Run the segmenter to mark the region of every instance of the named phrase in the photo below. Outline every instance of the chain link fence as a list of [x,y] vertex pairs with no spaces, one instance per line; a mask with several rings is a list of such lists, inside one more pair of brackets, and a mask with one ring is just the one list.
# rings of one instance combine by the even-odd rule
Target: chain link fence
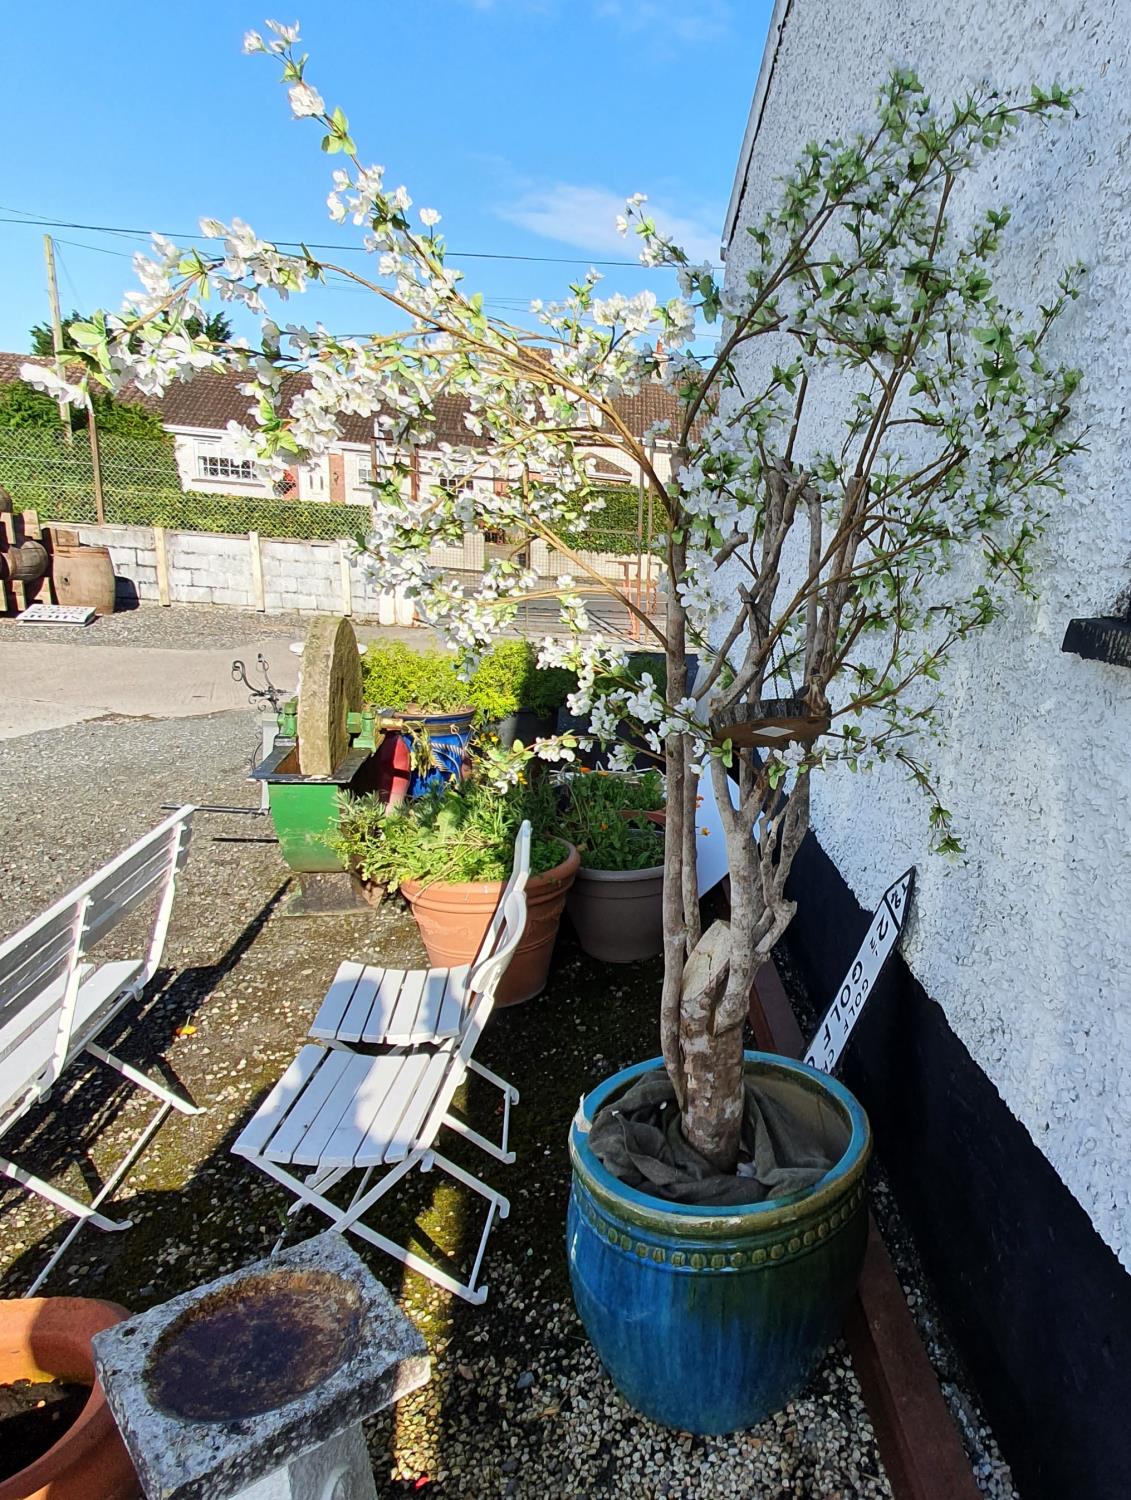
[[[368,506],[234,495],[182,490],[172,439],[152,442],[105,433],[98,441],[105,524],[157,526],[178,530],[239,535],[254,531],[265,537],[310,540],[364,539],[368,530]],[[9,491],[17,509],[36,509],[41,520],[93,524],[97,521],[93,459],[88,431],[76,431],[69,443],[64,432],[29,428],[0,428],[0,485]]]
[[[635,640],[647,633],[642,616],[654,618],[660,613],[662,561],[650,495],[631,485],[611,485],[601,490],[605,504],[583,528],[561,535],[573,558],[540,542],[486,533],[477,545],[465,537],[464,556],[454,556],[449,565],[452,575],[474,582],[474,572],[466,572],[468,546],[478,557],[473,569],[499,556],[518,556],[533,565],[543,581],[539,597],[522,606],[522,627],[534,634],[558,628],[557,582],[568,574],[586,601],[594,627]],[[163,527],[169,532],[192,533],[316,542],[366,540],[370,507],[330,502],[239,496],[182,490],[173,439],[155,441],[104,432],[98,442],[105,525]],[[35,509],[41,521],[93,525],[98,523],[90,434],[80,428],[69,441],[62,430],[0,427],[0,485],[11,494],[16,509]]]

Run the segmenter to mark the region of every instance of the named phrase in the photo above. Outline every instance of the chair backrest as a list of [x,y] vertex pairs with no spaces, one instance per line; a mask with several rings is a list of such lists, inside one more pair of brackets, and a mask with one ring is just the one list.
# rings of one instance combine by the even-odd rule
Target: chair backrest
[[[193,808],[184,807],[0,945],[0,1115],[20,1093],[35,1086],[38,1093],[47,1091],[69,1056],[79,987],[90,968],[85,958],[102,937],[154,895],[160,896],[146,956],[135,983],[139,991],[151,977],[159,962],[170,915],[175,877],[187,858]],[[107,1020],[114,1009],[111,996],[108,1001]],[[84,1019],[84,1034],[89,1040],[90,1029]]]
[[502,892],[494,913],[469,969],[468,986],[469,993],[476,993],[476,976],[481,967],[494,956],[504,939],[502,934],[504,915],[509,898],[516,892],[524,892],[529,878],[532,830],[529,820],[523,820],[516,838],[511,874]]
[[478,970],[478,991],[472,994],[466,1011],[458,1048],[449,1057],[443,1081],[426,1118],[417,1135],[417,1142],[431,1143],[439,1129],[456,1090],[466,1073],[467,1065],[493,1008],[497,986],[521,940],[526,920],[526,898],[524,889],[514,889],[506,896],[501,915],[501,926],[505,935],[491,956],[480,964]]

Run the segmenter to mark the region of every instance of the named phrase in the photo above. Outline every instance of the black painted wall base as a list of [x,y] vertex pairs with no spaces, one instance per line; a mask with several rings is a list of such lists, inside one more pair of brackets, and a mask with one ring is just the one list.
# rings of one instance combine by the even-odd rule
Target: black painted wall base
[[[1024,1500],[1128,1500],[1131,1495],[1131,1280],[1086,1215],[930,999],[896,953],[890,962],[853,1036],[842,1075],[869,1112],[880,1154],[960,1350]],[[790,931],[790,950],[820,1005],[833,993],[871,921],[811,833],[796,858],[787,893],[800,904]]]

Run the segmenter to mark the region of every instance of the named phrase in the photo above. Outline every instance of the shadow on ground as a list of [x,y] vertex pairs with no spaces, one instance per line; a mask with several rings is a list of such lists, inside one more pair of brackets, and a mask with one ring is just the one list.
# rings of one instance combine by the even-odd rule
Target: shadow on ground
[[[565,1137],[580,1096],[613,1071],[658,1052],[659,961],[617,968],[590,962],[564,932],[545,994],[524,1005],[494,1013],[476,1056],[521,1090],[510,1124],[516,1164],[499,1164],[450,1131],[441,1132],[440,1150],[509,1197],[512,1213],[492,1233],[482,1276],[490,1291],[485,1306],[470,1306],[355,1239],[351,1241],[425,1335],[434,1362],[429,1383],[366,1425],[379,1495],[538,1497],[791,1494],[885,1496],[871,1434],[845,1381],[843,1353],[832,1353],[804,1398],[755,1433],[703,1440],[661,1430],[632,1413],[607,1381],[572,1309],[563,1245],[570,1172]],[[138,1311],[269,1253],[284,1226],[290,1243],[320,1231],[327,1221],[313,1209],[288,1219],[289,1196],[230,1151],[232,1140],[304,1039],[334,961],[346,952],[411,965],[421,956],[412,919],[392,902],[361,925],[298,923],[277,916],[278,889],[214,965],[185,971],[162,991],[128,1039],[130,1060],[153,1066],[175,1025],[193,1016],[199,1032],[175,1047],[186,1055],[172,1070],[209,1113],[191,1118],[172,1115],[116,1200],[134,1227],[117,1235],[85,1229],[44,1289],[50,1293],[106,1297]],[[377,1207],[379,1229],[425,1256],[451,1256],[466,1270],[478,1242],[483,1200],[436,1171],[414,1174]],[[61,1162],[76,1137],[99,1161],[137,1104],[132,1098],[113,1116],[121,1091],[94,1079],[49,1104],[27,1150]],[[9,1202],[3,1231],[11,1253],[13,1225],[26,1241],[8,1264],[2,1290],[18,1296],[58,1239],[40,1211]],[[495,1139],[501,1127],[501,1096],[473,1074],[455,1103],[477,1130]],[[848,1486],[827,1484],[830,1432],[842,1444]],[[760,1477],[772,1453],[774,1485]]]

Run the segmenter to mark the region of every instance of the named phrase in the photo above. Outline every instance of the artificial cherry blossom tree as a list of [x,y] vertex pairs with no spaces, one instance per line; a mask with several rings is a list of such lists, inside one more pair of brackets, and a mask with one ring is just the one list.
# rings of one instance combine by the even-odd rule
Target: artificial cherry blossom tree
[[[408,192],[360,156],[346,116],[308,80],[297,28],[272,22],[244,46],[279,62],[293,115],[308,118],[332,164],[329,217],[361,228],[373,265],[366,273],[305,252],[287,255],[241,222],[200,221],[221,252],[178,248],[157,236],[123,310],[70,326],[89,371],[77,387],[29,366],[24,377],[79,400],[89,379],[113,389],[128,378],[152,394],[203,369],[241,371],[250,409],[230,437],[270,475],[329,449],[346,414],[373,419],[393,463],[375,498],[370,554],[386,585],[406,588],[437,632],[474,658],[540,589],[527,545],[538,538],[570,559],[575,577],[561,580],[563,633],[543,645],[543,660],[574,665],[580,683],[571,703],[618,766],[632,761],[618,737],[627,722],[666,766],[668,801],[662,1047],[689,1141],[722,1170],[734,1169],[741,1113],[742,1026],[753,976],[792,918],[785,880],[809,820],[809,778],[829,763],[898,760],[925,792],[939,849],[959,848],[928,768],[939,684],[952,648],[998,615],[1010,590],[1033,591],[1033,549],[1079,440],[1065,426],[1078,375],[1048,355],[1048,333],[1078,291],[1079,267],[1028,309],[1007,309],[994,292],[993,267],[1006,248],[1007,210],[991,212],[960,234],[952,218],[964,179],[1013,132],[1071,112],[1070,95],[1058,86],[1015,102],[984,91],[937,110],[912,72],[895,71],[880,89],[876,117],[848,138],[809,145],[751,235],[754,264],[721,286],[711,265],[693,265],[633,197],[618,227],[638,241],[645,265],[675,268],[681,295],[602,296],[593,270],[520,326],[495,318],[450,263],[435,210],[414,210]],[[597,573],[574,544],[604,503],[590,471],[594,444],[620,451],[643,476],[661,523],[667,606],[660,625]],[[730,946],[705,985],[686,966],[701,937],[695,866],[695,806],[707,774],[723,818],[731,875]],[[367,339],[281,321],[268,308],[332,277],[369,290],[391,316]],[[629,676],[623,651],[589,634],[585,593],[612,592],[666,655],[666,682]],[[408,455],[431,435],[438,398],[464,400],[469,444],[442,448],[438,474],[416,501],[407,498]],[[478,527],[505,533],[514,545],[473,580],[454,580],[429,560],[430,548]],[[678,396],[680,417],[670,431],[634,434],[615,400],[657,381]],[[259,336],[216,344],[185,326],[214,295],[259,315]],[[750,743],[784,698],[799,728],[777,747]],[[720,324],[719,343],[705,362],[691,353],[698,321]],[[661,478],[652,459],[657,437],[674,445],[672,478]],[[840,412],[835,441],[810,417],[816,401]],[[570,744],[551,738],[523,753],[569,759]],[[300,394],[283,399],[285,376],[302,370],[311,378]],[[505,485],[465,487],[474,472],[507,477]],[[688,681],[688,647],[701,662],[695,682]]]

